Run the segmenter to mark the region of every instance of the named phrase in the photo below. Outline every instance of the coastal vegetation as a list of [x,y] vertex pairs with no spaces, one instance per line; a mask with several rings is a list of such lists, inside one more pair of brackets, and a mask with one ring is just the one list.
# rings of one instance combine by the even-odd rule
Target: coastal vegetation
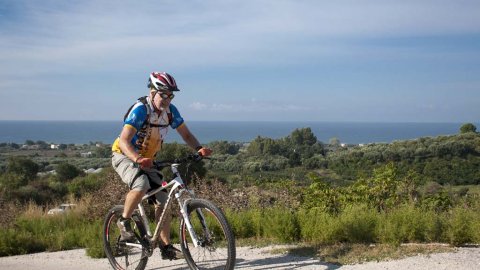
[[[320,247],[350,244],[383,244],[398,246],[403,243],[446,243],[456,246],[480,242],[480,135],[474,126],[466,125],[461,126],[457,135],[420,138],[413,140],[363,145],[342,145],[338,139],[325,143],[319,141],[309,128],[297,129],[284,138],[276,139],[258,137],[248,143],[217,141],[209,144],[215,154],[211,160],[206,160],[192,166],[179,168],[187,176],[199,196],[213,200],[225,210],[239,243],[303,243],[317,252]],[[62,162],[50,162],[59,158],[49,153],[50,157],[22,155],[20,150],[5,144],[0,159],[3,163],[0,178],[1,213],[0,256],[42,251],[86,247],[88,255],[102,258],[101,221],[108,208],[121,202],[127,189],[111,168],[105,168],[101,173],[87,174],[76,160],[81,159],[71,148]],[[166,159],[184,155],[190,151],[184,144],[166,144],[157,159]],[[48,208],[63,201],[75,202],[78,206],[66,215],[50,216],[45,215]],[[82,159],[101,159],[104,164],[110,160],[105,155],[109,146],[102,146],[98,155]],[[40,174],[46,168],[55,169],[55,174]],[[174,229],[172,237],[178,240]]]

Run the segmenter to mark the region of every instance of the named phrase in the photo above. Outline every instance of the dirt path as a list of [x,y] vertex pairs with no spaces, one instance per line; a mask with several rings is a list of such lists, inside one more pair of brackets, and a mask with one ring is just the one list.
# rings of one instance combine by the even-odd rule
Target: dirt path
[[[323,269],[327,270],[336,269],[368,270],[385,269],[399,269],[418,270],[430,269],[434,270],[451,269],[480,269],[480,248],[460,248],[457,252],[451,253],[443,253],[428,255],[421,255],[393,261],[383,262],[372,262],[356,265],[345,265],[345,266],[329,264],[322,262],[317,259],[306,257],[297,257],[286,254],[277,254],[273,255],[268,252],[274,247],[258,248],[239,247],[237,250],[237,260],[236,269],[245,269],[260,270],[273,269],[277,270],[284,269]],[[6,257],[0,257],[0,269],[17,270],[42,269],[55,270],[66,269],[73,270],[88,269],[103,270],[112,269],[106,259],[92,259],[85,255],[84,249],[57,252],[46,252],[27,255]],[[162,269],[173,270],[188,269],[186,263],[182,260],[170,262],[161,260],[159,256],[154,256],[150,258],[146,269],[156,270]]]

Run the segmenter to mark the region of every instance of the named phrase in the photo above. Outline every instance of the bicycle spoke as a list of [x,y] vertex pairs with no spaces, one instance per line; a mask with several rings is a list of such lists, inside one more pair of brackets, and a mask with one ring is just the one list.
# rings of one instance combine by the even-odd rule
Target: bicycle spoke
[[[110,262],[114,269],[144,269],[148,259],[148,254],[145,248],[137,241],[134,243],[127,243],[120,241],[120,231],[116,224],[117,221],[123,211],[123,207],[115,207],[110,212],[105,221],[104,230],[104,250]],[[132,226],[137,236],[141,235],[141,230],[136,226]]]
[[184,222],[182,221],[180,229],[182,250],[189,265],[192,269],[233,269],[235,258],[235,248],[233,235],[222,212],[208,201],[200,200],[194,200],[189,206],[189,220],[198,239],[200,245],[195,247]]

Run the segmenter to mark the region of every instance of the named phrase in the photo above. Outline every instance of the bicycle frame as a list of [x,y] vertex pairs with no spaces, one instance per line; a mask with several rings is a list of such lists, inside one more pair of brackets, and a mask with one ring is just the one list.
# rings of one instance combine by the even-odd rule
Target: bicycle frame
[[[173,197],[175,197],[180,207],[180,212],[182,216],[193,243],[196,248],[201,244],[190,222],[186,207],[189,200],[195,196],[193,191],[188,189],[185,185],[178,171],[179,163],[172,163],[170,166],[175,177],[167,183],[166,181],[163,181],[161,186],[145,194],[142,198],[141,202],[138,204],[137,209],[142,219],[141,221],[146,229],[149,243],[149,251],[154,249],[151,247],[156,247],[159,240],[160,232],[162,227],[168,210],[171,205]],[[157,224],[153,236],[151,231],[146,213],[142,203],[146,198],[164,190],[170,190],[168,196],[167,200],[164,205],[161,215]],[[207,228],[203,214],[201,211],[197,211],[204,228]],[[185,201],[181,198],[183,193],[187,192],[189,196]],[[131,243],[127,243],[127,245],[136,246],[138,247],[142,245]]]

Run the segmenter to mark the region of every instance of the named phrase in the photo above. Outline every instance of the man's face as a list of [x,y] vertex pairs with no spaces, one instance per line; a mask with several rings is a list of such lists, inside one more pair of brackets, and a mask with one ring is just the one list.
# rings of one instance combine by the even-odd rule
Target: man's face
[[174,95],[171,91],[158,91],[155,96],[154,101],[155,105],[159,108],[167,108],[170,104],[171,100],[173,99]]

